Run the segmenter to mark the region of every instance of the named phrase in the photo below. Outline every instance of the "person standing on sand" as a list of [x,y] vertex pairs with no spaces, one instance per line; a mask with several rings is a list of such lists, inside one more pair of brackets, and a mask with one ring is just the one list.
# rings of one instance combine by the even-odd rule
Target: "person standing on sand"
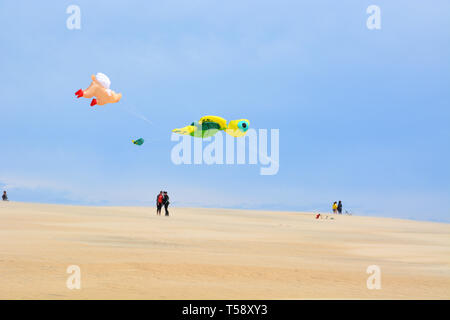
[[342,202],[339,200],[337,207],[338,214],[342,214]]
[[338,209],[337,202],[334,202],[332,206],[333,213],[336,214],[337,212],[337,207]]
[[167,191],[165,191],[164,194],[163,199],[163,203],[165,210],[165,216],[169,216],[169,214],[168,207],[170,202],[169,201],[169,197],[167,193]]
[[8,201],[8,199],[6,191],[4,191],[2,196],[2,200],[4,201]]
[[161,192],[157,195],[156,203],[157,209],[157,215],[161,215],[161,211],[163,204],[163,191],[159,191]]

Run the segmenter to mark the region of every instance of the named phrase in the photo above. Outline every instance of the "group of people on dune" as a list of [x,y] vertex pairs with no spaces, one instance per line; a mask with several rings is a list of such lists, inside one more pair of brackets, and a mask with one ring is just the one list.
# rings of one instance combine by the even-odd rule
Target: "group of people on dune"
[[335,201],[332,206],[333,213],[336,214],[336,213],[338,214],[342,214],[342,201],[341,203],[340,199],[338,203]]
[[169,197],[167,193],[167,191],[160,191],[160,193],[158,194],[156,199],[157,215],[161,215],[161,210],[163,206],[165,209],[165,216],[169,216],[168,205],[169,207]]
[[[335,201],[332,206],[333,215],[334,214],[342,214],[343,206],[341,201],[337,202]],[[317,213],[315,216],[316,219],[327,219],[329,218],[327,214],[323,214]],[[334,218],[330,216],[330,220],[334,220]],[[350,214],[349,214],[346,210],[346,214],[352,215]]]
[[[169,216],[168,206],[170,205],[169,198],[167,191],[160,191],[160,193],[158,194],[156,199],[157,215],[161,215],[161,211],[163,206],[165,210],[165,216]],[[332,206],[332,210],[334,214],[342,214],[342,203],[340,200],[337,202],[335,201]],[[4,201],[8,201],[8,197],[6,191],[4,191],[2,196],[2,200]]]

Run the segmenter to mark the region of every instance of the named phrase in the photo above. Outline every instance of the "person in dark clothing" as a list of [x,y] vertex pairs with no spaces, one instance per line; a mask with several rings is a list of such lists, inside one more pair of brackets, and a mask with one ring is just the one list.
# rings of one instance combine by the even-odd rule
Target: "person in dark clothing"
[[169,214],[168,207],[170,202],[169,201],[169,197],[166,191],[164,192],[163,201],[163,205],[165,209],[165,216],[169,216]]
[[337,207],[338,214],[342,214],[342,203],[343,202],[339,201]]
[[161,192],[157,195],[156,203],[157,209],[157,215],[161,215],[161,211],[163,204],[163,191],[159,191]]
[[2,200],[4,201],[8,201],[8,199],[6,191],[4,191],[2,196]]

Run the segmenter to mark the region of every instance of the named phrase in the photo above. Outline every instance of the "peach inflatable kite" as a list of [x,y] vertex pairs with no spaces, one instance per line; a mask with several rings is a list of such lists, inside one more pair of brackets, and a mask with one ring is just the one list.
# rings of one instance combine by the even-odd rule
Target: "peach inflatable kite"
[[78,98],[82,97],[86,98],[90,98],[94,97],[91,102],[90,106],[99,105],[104,105],[108,103],[116,103],[121,99],[122,95],[121,93],[116,93],[112,90],[110,88],[111,81],[105,74],[101,73],[97,73],[96,75],[91,75],[92,81],[88,88],[84,90],[80,89],[75,94]]

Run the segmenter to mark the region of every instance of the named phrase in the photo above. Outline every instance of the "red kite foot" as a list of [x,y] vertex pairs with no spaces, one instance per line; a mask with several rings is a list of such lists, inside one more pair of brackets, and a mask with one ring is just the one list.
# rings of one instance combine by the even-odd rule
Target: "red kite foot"
[[82,89],[79,89],[75,94],[77,97],[78,98],[82,97],[83,95],[84,94]]
[[90,104],[90,106],[93,106],[97,104],[97,100],[95,98],[93,99],[92,100]]

